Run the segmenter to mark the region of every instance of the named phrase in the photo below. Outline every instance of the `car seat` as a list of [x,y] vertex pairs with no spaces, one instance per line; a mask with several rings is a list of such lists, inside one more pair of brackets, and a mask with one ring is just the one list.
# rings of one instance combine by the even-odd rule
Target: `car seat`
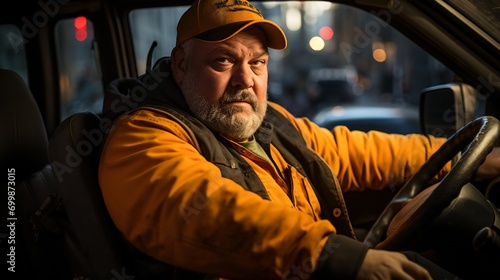
[[126,264],[125,244],[113,223],[106,209],[98,183],[98,161],[101,143],[104,139],[105,132],[99,116],[90,112],[81,112],[70,116],[57,127],[49,141],[49,160],[54,171],[58,186],[72,230],[78,243],[71,256],[74,267],[74,274],[83,277],[93,279],[132,279],[131,269]]
[[7,252],[7,266],[14,275],[20,279],[69,279],[71,275],[63,246],[65,237],[64,233],[56,222],[61,205],[57,195],[56,184],[51,167],[48,162],[48,138],[43,119],[37,104],[28,86],[21,76],[12,70],[0,69],[0,158],[4,181],[2,194],[6,196],[1,200],[7,203],[2,210],[3,221],[7,223],[8,227],[2,227],[0,234],[0,243],[2,247],[2,253]]
[[[92,113],[79,113],[69,117],[57,127],[49,140],[42,115],[28,86],[18,73],[0,68],[0,159],[4,177],[4,201],[11,201],[12,212],[2,211],[2,218],[11,227],[3,227],[0,233],[0,245],[7,256],[7,268],[11,267],[15,272],[7,279],[132,279],[125,264],[123,251],[125,247],[105,208],[97,181],[97,161],[100,143],[97,138],[87,138],[99,132],[100,118]],[[15,239],[15,244],[9,241]]]

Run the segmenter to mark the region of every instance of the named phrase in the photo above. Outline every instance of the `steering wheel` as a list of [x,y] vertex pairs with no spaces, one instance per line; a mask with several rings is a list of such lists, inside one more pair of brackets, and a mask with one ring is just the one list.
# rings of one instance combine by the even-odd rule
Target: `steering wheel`
[[[463,127],[450,137],[406,183],[393,198],[379,217],[366,236],[364,243],[376,249],[395,250],[403,250],[423,232],[431,223],[459,194],[463,186],[468,183],[496,144],[500,131],[500,122],[494,117],[485,116],[476,119]],[[429,187],[429,181],[438,174],[441,169],[461,151],[465,150],[459,160],[454,164],[452,168],[439,184]],[[408,207],[402,208],[405,212],[403,219],[399,219],[396,230],[385,236],[391,222],[401,208],[401,204],[414,198],[419,195],[418,202]]]

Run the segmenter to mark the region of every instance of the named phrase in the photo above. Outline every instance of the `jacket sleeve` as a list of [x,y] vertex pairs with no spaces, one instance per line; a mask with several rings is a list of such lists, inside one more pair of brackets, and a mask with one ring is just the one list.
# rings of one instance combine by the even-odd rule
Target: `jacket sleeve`
[[269,279],[292,278],[303,279],[314,270],[323,247],[335,230],[329,222],[322,220],[316,221],[310,216],[276,202],[264,200],[228,179],[222,177],[218,168],[205,160],[195,148],[196,144],[179,124],[153,111],[138,111],[133,114],[120,118],[111,129],[103,147],[99,170],[99,180],[106,206],[116,226],[127,240],[138,249],[159,260],[178,267],[206,274],[228,278]]
[[[446,140],[446,138],[438,138],[428,135],[412,134],[404,135],[383,133],[378,131],[371,131],[367,133],[359,131],[350,131],[346,126],[336,126],[332,131],[318,126],[306,118],[295,118],[282,107],[273,103],[272,105],[290,119],[303,136],[309,147],[317,152],[327,163],[332,169],[344,191],[369,189],[381,189],[385,187],[399,187],[415,173]],[[445,175],[451,169],[451,161],[443,167],[432,183]]]
[[312,280],[346,279],[355,279],[369,248],[368,246],[349,237],[338,234],[332,234],[324,245],[318,261],[317,266],[313,274]]

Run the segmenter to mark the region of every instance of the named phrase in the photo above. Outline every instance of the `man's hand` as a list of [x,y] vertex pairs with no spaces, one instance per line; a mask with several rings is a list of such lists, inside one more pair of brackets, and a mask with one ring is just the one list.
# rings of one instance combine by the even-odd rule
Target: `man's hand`
[[500,147],[495,147],[487,156],[484,163],[478,168],[477,174],[477,178],[480,179],[492,179],[498,176],[500,176]]
[[373,249],[369,249],[362,264],[357,276],[357,280],[368,279],[427,279],[431,280],[432,278],[427,270],[419,265],[407,259],[407,257],[401,253]]

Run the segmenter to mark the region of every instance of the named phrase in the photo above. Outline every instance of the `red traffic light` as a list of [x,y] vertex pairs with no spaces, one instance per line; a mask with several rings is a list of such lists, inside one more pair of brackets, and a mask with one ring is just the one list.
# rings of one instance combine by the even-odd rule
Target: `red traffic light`
[[76,40],[82,42],[86,40],[88,35],[87,30],[87,21],[86,17],[82,16],[78,16],[80,17],[76,17],[74,21],[75,31],[75,36]]

